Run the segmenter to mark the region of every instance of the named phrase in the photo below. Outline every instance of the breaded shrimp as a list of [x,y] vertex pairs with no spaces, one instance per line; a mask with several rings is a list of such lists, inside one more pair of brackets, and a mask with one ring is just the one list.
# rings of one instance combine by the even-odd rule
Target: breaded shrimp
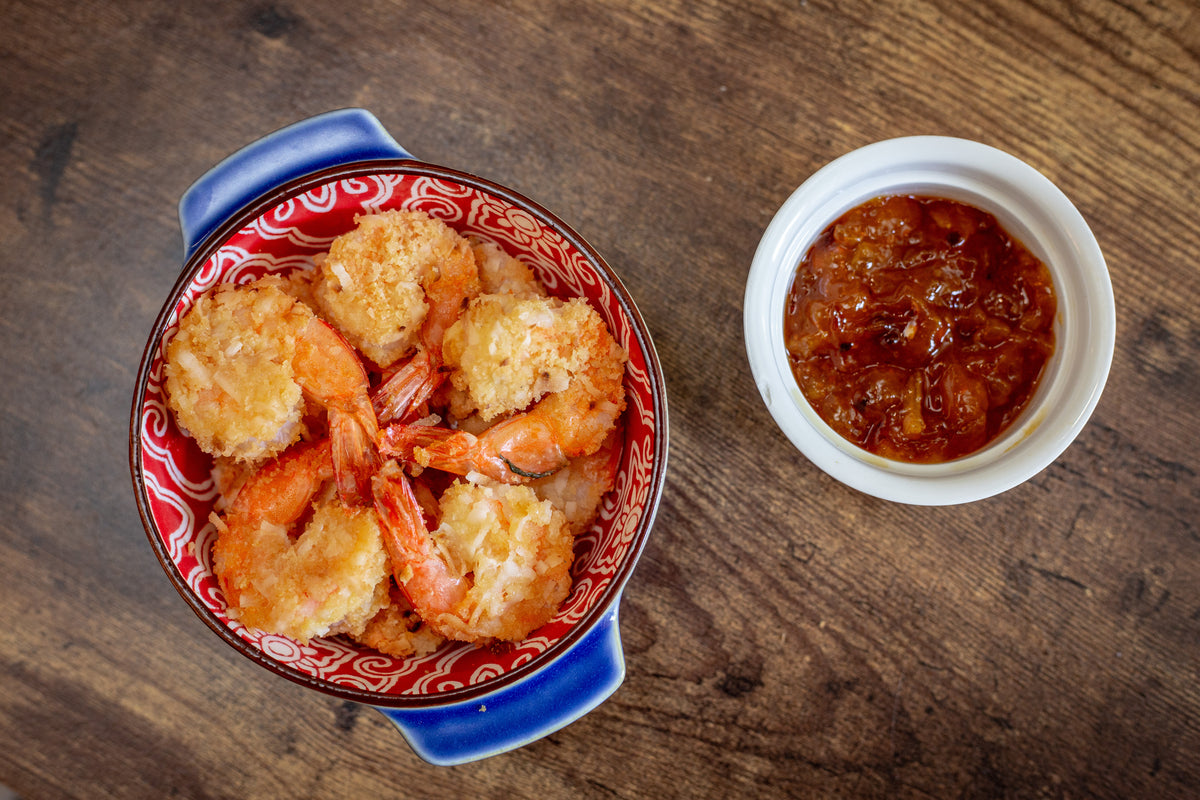
[[546,394],[565,390],[572,375],[580,371],[590,358],[607,354],[592,352],[595,329],[606,329],[598,314],[581,297],[564,302],[555,298],[527,297],[505,294],[481,294],[472,301],[459,320],[447,330],[443,348],[446,364],[453,369],[450,379],[455,388],[465,393],[466,406],[451,410],[459,418],[476,411],[484,421],[523,409]]
[[[465,476],[475,472],[502,483],[522,483],[547,476],[566,465],[569,459],[596,453],[614,428],[625,406],[623,378],[627,355],[614,339],[599,315],[582,301],[556,305],[551,301],[504,300],[493,306],[495,295],[479,296],[463,320],[448,332],[445,351],[449,360],[456,328],[461,324],[466,348],[474,354],[457,359],[472,365],[461,372],[472,395],[477,384],[488,408],[498,410],[538,396],[540,391],[552,391],[523,412],[501,420],[479,434],[437,426],[393,424],[382,432],[379,443],[382,455]],[[521,366],[523,361],[546,365],[558,358],[554,374]],[[482,324],[469,312],[482,309]],[[531,357],[521,352],[526,346],[535,352]],[[542,337],[547,343],[543,348],[534,343]],[[516,319],[516,326],[507,326],[509,317]],[[499,343],[493,353],[487,342]],[[527,302],[538,303],[536,309],[527,308]]]
[[[470,239],[478,270],[482,293],[511,295],[519,297],[545,297],[546,290],[530,268],[519,260],[510,256],[496,244]],[[419,402],[433,395],[434,391],[441,390],[440,403],[452,409],[471,409],[470,402],[462,391],[450,385],[441,385],[445,370],[437,369],[436,380],[420,386],[420,392],[402,388],[398,379],[391,380],[377,392],[377,398],[386,392],[409,401],[407,405],[401,408],[393,399],[386,408],[376,398],[376,409],[382,423],[398,422],[418,416]],[[441,361],[422,363],[419,357],[413,359],[413,365],[421,364],[427,374],[441,365]],[[455,313],[455,321],[461,314],[463,309],[459,308]],[[465,421],[465,417],[460,417],[459,422]],[[413,379],[409,377],[407,381],[411,384]]]
[[447,225],[423,212],[391,210],[358,217],[356,228],[334,240],[326,257],[320,261],[314,292],[321,312],[368,358],[384,369],[414,349],[430,306],[425,295],[443,270],[457,274],[478,271],[468,242]]
[[496,244],[471,239],[472,250],[478,266],[483,292],[489,294],[508,294],[520,296],[546,296],[545,289],[529,267],[518,259],[509,255]]
[[293,366],[296,340],[313,315],[281,290],[276,279],[265,278],[247,286],[221,284],[199,298],[180,321],[178,330],[168,345],[165,366],[167,401],[179,426],[208,454],[253,460],[277,454],[299,438],[305,403]]
[[[303,643],[314,637],[339,633],[360,634],[375,614],[388,603],[389,563],[375,511],[369,507],[347,506],[334,495],[313,504],[313,500],[334,475],[333,455],[329,442],[298,445],[254,474],[243,485],[223,518],[216,518],[218,533],[213,550],[213,567],[228,603],[229,615],[251,628],[287,636]],[[313,515],[297,538],[290,537],[289,528],[311,510]]]
[[562,511],[573,534],[577,537],[587,530],[595,520],[604,496],[614,487],[622,450],[622,426],[618,424],[595,453],[571,459],[566,466],[549,476],[533,481],[529,485],[541,499],[548,500],[557,508]]
[[498,641],[519,641],[549,621],[570,592],[573,537],[562,513],[525,486],[481,486],[456,481],[441,495],[437,528],[430,533],[408,477],[398,467],[382,470],[375,478],[376,504],[397,585],[424,621],[441,637],[483,645]]
[[353,636],[354,640],[366,646],[397,658],[418,657],[426,655],[437,649],[445,640],[424,623],[402,592],[392,586],[389,595],[389,603],[368,622],[361,633]]
[[437,264],[432,277],[424,283],[428,310],[420,328],[416,353],[392,372],[371,395],[378,418],[384,421],[403,420],[413,414],[441,385],[447,374],[443,367],[443,343],[446,330],[456,322],[469,302],[478,295],[481,289],[479,269],[472,254],[469,258],[449,258]]
[[357,354],[335,330],[283,291],[281,278],[268,276],[248,285],[221,284],[199,299],[180,322],[178,331],[168,346],[165,368],[167,400],[179,425],[209,454],[253,461],[276,455],[301,437],[306,397],[327,411],[333,441],[339,491],[347,502],[363,502],[369,497],[369,477],[379,465],[374,444],[379,428],[368,394],[368,378]]

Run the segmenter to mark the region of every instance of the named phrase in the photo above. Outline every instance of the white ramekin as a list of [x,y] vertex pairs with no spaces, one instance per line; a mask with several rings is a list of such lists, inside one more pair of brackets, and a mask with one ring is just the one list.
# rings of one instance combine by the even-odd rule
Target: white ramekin
[[[805,181],[784,203],[763,234],[749,273],[744,302],[744,337],[751,370],[768,411],[791,442],[814,464],[846,485],[879,498],[918,505],[947,505],[983,499],[1011,488],[1039,473],[1063,452],[1087,422],[1101,395],[1110,367],[1115,342],[1115,307],[1109,274],[1094,235],[1074,205],[1040,172],[1011,155],[980,143],[948,137],[922,136],[887,140],[858,149],[828,164]],[[846,441],[821,420],[802,395],[790,369],[783,331],[785,301],[796,267],[820,233],[845,211],[871,198],[892,194],[938,196],[970,204],[989,212],[1050,269],[1057,294],[1056,347],[1028,408],[1005,433],[979,452],[941,464],[911,464],[878,457]]]

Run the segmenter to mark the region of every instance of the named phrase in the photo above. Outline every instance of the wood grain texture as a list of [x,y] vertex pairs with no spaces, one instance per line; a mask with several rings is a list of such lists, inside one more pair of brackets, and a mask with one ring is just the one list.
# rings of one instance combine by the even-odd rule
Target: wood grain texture
[[[1003,0],[996,2],[716,2],[351,2],[67,3],[11,0],[0,6],[0,454],[0,780],[25,798],[518,797],[1185,798],[1200,796],[1200,412],[1200,223],[1200,10],[1191,1]],[[368,108],[417,157],[504,182],[552,209],[586,237],[619,272],[648,322],[666,373],[671,405],[671,465],[657,525],[620,608],[628,676],[615,696],[577,723],[517,752],[453,769],[423,764],[379,713],[305,691],[252,665],[215,638],[170,588],[146,543],[131,495],[126,438],[135,371],[151,324],[181,265],[175,203],[188,184],[223,156],[266,132],[315,113],[352,104]],[[759,236],[788,194],[822,164],[871,141],[922,132],[967,137],[1004,149],[1043,171],[1079,206],[1106,254],[1117,300],[1117,349],[1108,386],[1089,425],[1055,464],[1018,489],[965,507],[919,508],[872,500],[829,479],[790,447],[761,404],[742,349],[742,290]]]

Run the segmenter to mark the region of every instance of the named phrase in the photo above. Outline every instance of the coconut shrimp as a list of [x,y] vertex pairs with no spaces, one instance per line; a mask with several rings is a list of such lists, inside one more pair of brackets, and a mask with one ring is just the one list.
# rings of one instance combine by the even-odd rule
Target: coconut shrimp
[[618,424],[595,453],[571,459],[566,466],[549,476],[533,481],[529,485],[541,499],[548,500],[557,508],[562,511],[573,534],[577,537],[587,530],[597,517],[603,497],[614,487],[622,453],[622,439],[623,427]]
[[452,414],[459,419],[475,413],[485,422],[523,409],[546,394],[564,391],[573,377],[593,362],[609,358],[611,336],[599,314],[580,297],[565,302],[555,298],[501,294],[481,294],[471,302],[462,316],[445,334],[444,351],[452,385],[462,394],[453,398]]
[[355,229],[336,238],[319,264],[314,289],[320,312],[340,330],[354,346],[383,370],[413,350],[420,342],[421,334],[440,335],[423,324],[432,307],[435,318],[444,310],[461,311],[461,306],[438,296],[443,276],[453,276],[449,284],[457,284],[461,276],[477,274],[475,259],[467,241],[447,225],[423,212],[391,210],[357,217]]
[[471,246],[478,267],[483,293],[490,294],[505,294],[521,296],[546,296],[546,291],[531,269],[523,262],[509,255],[496,244],[471,238]]
[[368,393],[368,377],[357,355],[340,334],[281,289],[282,279],[269,275],[249,285],[222,284],[200,298],[185,315],[167,349],[165,369],[167,401],[180,427],[208,454],[253,462],[277,455],[303,436],[308,399],[326,411],[332,438],[339,491],[346,501],[361,503],[369,499],[369,479],[379,464],[374,444],[379,427]]
[[533,404],[477,433],[437,426],[394,424],[381,433],[380,446],[382,454],[463,476],[475,473],[503,483],[521,483],[551,475],[571,459],[596,453],[614,428],[625,406],[623,378],[626,354],[613,338],[600,316],[582,300],[522,299],[482,294],[447,334],[445,348],[448,361],[457,365],[450,379],[466,392],[470,407],[484,420]]
[[[328,441],[297,445],[261,468],[243,484],[224,516],[213,519],[219,531],[213,549],[214,571],[225,595],[230,616],[253,628],[294,638],[302,643],[319,636],[343,633],[361,635],[370,620],[388,604],[389,562],[376,512],[370,507],[349,506],[332,493],[321,491],[334,477],[333,449]],[[288,529],[312,511],[299,537],[292,538]]]
[[570,591],[574,540],[564,515],[549,502],[540,500],[529,486],[483,486],[455,481],[439,498],[436,529],[430,530],[409,479],[395,463],[375,477],[376,505],[397,586],[428,626],[444,638],[483,645],[498,641],[520,641],[550,620]]
[[402,420],[411,415],[436,391],[447,375],[443,367],[443,343],[446,330],[459,319],[464,308],[481,290],[480,272],[474,254],[462,259],[456,250],[454,256],[435,265],[432,277],[424,284],[428,309],[420,328],[416,353],[395,371],[375,390],[372,397],[378,417],[383,421]]
[[361,633],[351,636],[354,640],[366,646],[397,658],[420,657],[435,651],[445,640],[426,625],[400,590],[392,586],[389,593],[389,602],[366,625]]
[[384,382],[372,396],[380,422],[402,421],[414,415],[422,403],[439,388],[448,371],[443,369],[442,348],[445,331],[460,318],[467,303],[480,294],[500,294],[521,297],[546,297],[545,289],[529,267],[493,243],[470,239],[470,243],[476,266],[473,274],[467,269],[460,267],[457,272],[443,270],[442,279],[431,286],[428,292],[431,308],[420,337],[420,344],[416,355]]

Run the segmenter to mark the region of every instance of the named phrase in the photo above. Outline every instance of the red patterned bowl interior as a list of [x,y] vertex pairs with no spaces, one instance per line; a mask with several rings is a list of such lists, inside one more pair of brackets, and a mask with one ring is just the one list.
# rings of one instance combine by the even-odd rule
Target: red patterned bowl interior
[[[200,248],[161,316],[142,363],[144,386],[135,402],[132,454],[146,529],[172,581],[200,616],[230,643],[259,663],[294,680],[331,693],[385,705],[458,699],[537,668],[578,638],[617,597],[643,545],[661,488],[664,438],[661,375],[645,328],[626,292],[595,253],[549,213],[509,191],[467,175],[425,165],[399,163],[389,169],[310,183],[233,229],[214,235],[221,243]],[[361,648],[342,638],[317,639],[304,646],[281,636],[250,630],[227,616],[222,592],[212,571],[211,546],[216,530],[208,519],[216,493],[209,459],[176,426],[164,402],[162,365],[165,349],[180,319],[199,295],[218,283],[249,282],[267,273],[312,267],[314,256],[327,251],[332,240],[353,227],[355,216],[390,209],[421,210],[439,218],[463,234],[490,240],[531,267],[554,296],[584,296],[602,315],[628,354],[626,437],[617,484],[603,504],[597,523],[577,540],[572,592],[552,621],[506,652],[449,643],[427,657],[402,660]]]

